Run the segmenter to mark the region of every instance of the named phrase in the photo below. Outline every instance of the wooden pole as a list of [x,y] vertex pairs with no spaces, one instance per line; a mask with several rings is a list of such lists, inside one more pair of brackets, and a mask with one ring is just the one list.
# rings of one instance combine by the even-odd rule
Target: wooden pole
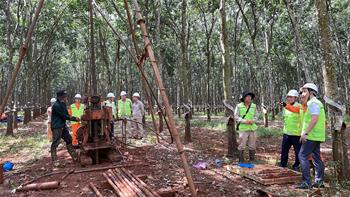
[[138,4],[136,0],[132,0],[137,20],[138,25],[140,26],[145,47],[149,56],[153,71],[155,75],[156,82],[159,89],[165,107],[166,115],[168,116],[169,126],[172,136],[174,137],[176,146],[179,154],[182,161],[184,170],[192,196],[197,196],[196,188],[193,181],[192,176],[183,148],[173,117],[173,113],[171,108],[169,102],[160,74],[149,38],[148,36],[147,29]]
[[13,88],[15,84],[17,75],[18,75],[21,65],[21,64],[26,53],[28,47],[31,40],[32,34],[34,30],[36,23],[40,15],[44,2],[44,0],[39,0],[34,17],[33,16],[32,22],[27,33],[26,38],[23,44],[20,48],[19,51],[19,55],[18,60],[15,66],[11,79],[7,88],[5,96],[2,103],[0,107],[0,116],[4,111],[4,109],[6,105],[11,94],[12,94]]

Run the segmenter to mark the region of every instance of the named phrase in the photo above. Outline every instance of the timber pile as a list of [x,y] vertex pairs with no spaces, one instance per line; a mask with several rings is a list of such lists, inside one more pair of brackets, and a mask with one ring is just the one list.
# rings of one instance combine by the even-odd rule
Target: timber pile
[[119,169],[120,168],[114,168],[116,169],[111,169],[102,174],[103,175],[111,186],[113,187],[114,193],[121,197],[160,197],[160,195],[152,189],[145,183],[136,176],[129,171],[128,171],[123,168]]

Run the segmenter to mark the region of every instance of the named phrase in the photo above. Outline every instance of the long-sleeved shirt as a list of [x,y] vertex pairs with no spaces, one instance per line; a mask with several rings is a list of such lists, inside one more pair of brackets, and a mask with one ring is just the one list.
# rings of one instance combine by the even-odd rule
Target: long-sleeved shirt
[[[244,114],[242,116],[239,111],[238,105],[236,105],[234,113],[234,117],[236,122],[241,122],[243,120],[242,117]],[[256,110],[253,118],[253,120],[255,123],[258,119],[258,113]]]
[[145,109],[144,110],[144,105],[139,99],[137,102],[133,102],[132,107],[132,111],[133,117],[142,117],[144,113]]
[[66,122],[67,120],[76,121],[76,118],[74,117],[69,116],[66,104],[65,103],[58,100],[57,100],[52,107],[51,122],[51,128],[54,129],[58,129],[63,128],[66,126]]

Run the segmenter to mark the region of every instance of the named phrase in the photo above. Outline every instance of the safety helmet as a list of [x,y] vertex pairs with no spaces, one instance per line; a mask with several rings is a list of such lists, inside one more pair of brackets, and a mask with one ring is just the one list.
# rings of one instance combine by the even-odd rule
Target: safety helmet
[[76,94],[74,98],[77,99],[81,99],[83,97],[79,94]]
[[55,103],[57,101],[56,98],[51,98],[50,103]]
[[120,96],[124,96],[128,94],[124,91],[121,91]]
[[140,97],[140,94],[136,92],[136,93],[133,94],[133,97]]
[[299,97],[299,94],[297,90],[293,89],[289,91],[287,95],[287,96],[298,97]]
[[313,83],[307,83],[301,88],[306,89],[304,88],[309,89],[310,89],[314,91],[315,91],[316,94],[318,94],[318,87]]
[[107,96],[107,98],[114,98],[115,97],[114,93],[108,93]]

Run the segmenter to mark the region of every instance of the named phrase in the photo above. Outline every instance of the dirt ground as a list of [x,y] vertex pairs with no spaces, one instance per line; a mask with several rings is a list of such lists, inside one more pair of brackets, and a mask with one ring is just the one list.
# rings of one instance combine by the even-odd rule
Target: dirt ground
[[[271,193],[275,196],[305,196],[310,193],[314,192],[314,190],[307,191],[294,189],[294,184],[286,185],[275,185],[267,187],[228,171],[226,164],[221,167],[215,165],[215,159],[223,159],[227,151],[226,135],[223,131],[198,127],[192,127],[192,133],[193,143],[185,145],[186,154],[188,159],[199,196],[265,196],[258,193],[258,190],[263,190]],[[42,191],[18,192],[14,192],[16,188],[25,182],[44,174],[52,172],[51,162],[49,152],[49,143],[48,141],[42,146],[42,150],[36,153],[35,157],[29,153],[25,153],[2,152],[2,161],[10,161],[14,163],[15,167],[13,171],[5,173],[5,183],[0,186],[0,196],[33,196],[37,197],[44,196],[94,196],[88,185],[92,181],[105,196],[114,196],[112,189],[108,184],[102,175],[103,171],[75,174],[68,176],[61,184],[59,189]],[[145,165],[129,167],[126,168],[136,175],[143,175],[144,181],[157,191],[161,191],[174,189],[178,191],[177,196],[189,196],[190,194],[179,157],[175,145],[164,141],[159,144],[150,144],[145,143],[139,148],[129,148],[123,151],[127,158],[123,161],[114,164],[130,164],[141,163]],[[276,165],[279,160],[281,137],[269,137],[267,138],[259,138],[257,146],[257,157],[260,163],[267,163]],[[39,133],[45,136],[46,128],[44,119],[40,118],[21,128],[16,135],[30,135]],[[60,146],[58,154],[59,159],[66,162],[66,167],[59,170],[67,170],[73,168],[78,170],[82,167],[74,165],[64,146]],[[321,190],[321,193],[326,196],[347,196],[350,194],[346,190],[342,191],[332,187],[327,183],[328,188]],[[322,150],[323,158],[326,162],[330,160],[331,156],[331,142],[322,144]],[[64,174],[59,174],[40,179],[36,182],[54,181],[61,178]],[[192,165],[200,161],[207,162],[209,167],[204,170],[195,169]],[[332,169],[327,165],[326,173],[328,182],[332,181]],[[273,127],[281,128],[281,123],[278,122],[269,124]],[[238,161],[232,158],[227,165],[235,165]],[[105,166],[111,165],[111,162],[93,166],[94,167]],[[216,117],[212,121],[223,121],[223,119]],[[183,131],[183,125],[178,124],[179,131]],[[292,149],[290,152],[290,161],[293,161]],[[169,135],[165,130],[164,135]],[[204,117],[198,117],[194,116],[194,119]],[[93,167],[89,166],[83,169],[86,169]]]

